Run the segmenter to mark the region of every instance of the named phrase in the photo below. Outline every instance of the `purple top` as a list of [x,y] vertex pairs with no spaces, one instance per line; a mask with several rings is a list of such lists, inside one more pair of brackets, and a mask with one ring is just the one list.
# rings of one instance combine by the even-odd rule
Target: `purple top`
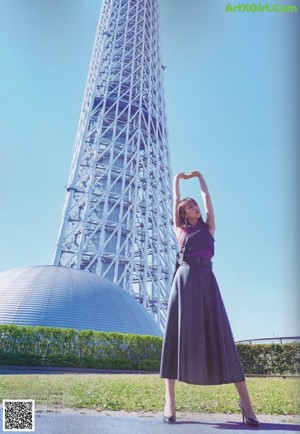
[[[185,256],[190,257],[196,257],[198,256],[210,260],[214,255],[214,246],[213,248],[214,239],[211,233],[207,227],[202,227],[201,230],[202,235],[201,238],[199,236],[199,244],[190,251],[189,250],[185,251]],[[188,228],[182,228],[178,238],[179,249],[183,248],[184,241],[187,235],[188,234],[193,232],[199,228],[198,222],[197,224],[189,226]]]

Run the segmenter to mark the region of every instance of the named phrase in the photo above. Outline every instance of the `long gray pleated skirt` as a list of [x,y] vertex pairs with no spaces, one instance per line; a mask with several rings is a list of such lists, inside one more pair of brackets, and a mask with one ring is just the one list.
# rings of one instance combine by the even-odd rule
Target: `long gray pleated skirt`
[[210,267],[200,265],[188,265],[185,261],[177,270],[171,289],[162,353],[160,377],[170,379],[176,379],[190,384],[211,385],[240,382],[245,380],[244,375],[233,338],[231,329],[216,279]]

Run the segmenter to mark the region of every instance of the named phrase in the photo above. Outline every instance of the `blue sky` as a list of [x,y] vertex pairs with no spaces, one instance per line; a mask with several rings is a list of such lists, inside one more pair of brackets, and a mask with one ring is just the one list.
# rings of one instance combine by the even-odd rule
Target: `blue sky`
[[[164,78],[172,172],[200,170],[206,178],[214,204],[217,224],[214,268],[236,339],[300,335],[297,307],[299,303],[297,260],[297,235],[296,216],[299,209],[299,190],[297,186],[299,126],[299,72],[300,10],[296,13],[225,13],[228,1],[196,0],[160,0],[161,34],[163,62],[166,67]],[[101,0],[0,0],[0,45],[1,67],[0,96],[1,123],[0,226],[1,234],[0,271],[26,266],[52,263],[58,232],[85,83],[101,4]],[[198,185],[194,179],[183,183],[182,194],[199,198]],[[280,4],[292,4],[285,0]]]

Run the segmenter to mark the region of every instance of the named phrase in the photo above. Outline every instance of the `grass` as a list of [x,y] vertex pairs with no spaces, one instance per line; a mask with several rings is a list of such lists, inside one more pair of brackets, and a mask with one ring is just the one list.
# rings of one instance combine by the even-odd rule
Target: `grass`
[[[34,399],[36,406],[79,408],[86,408],[101,411],[105,410],[144,411],[154,412],[162,411],[164,403],[164,382],[157,375],[99,374],[73,374],[69,375],[4,375],[0,377],[0,402],[4,399]],[[298,415],[300,407],[299,398],[300,381],[296,379],[266,378],[254,379],[250,377],[247,381],[250,394],[257,414],[290,415]],[[178,411],[194,413],[238,413],[237,400],[237,393],[234,385],[210,386],[195,386],[177,382],[176,387],[176,406]]]

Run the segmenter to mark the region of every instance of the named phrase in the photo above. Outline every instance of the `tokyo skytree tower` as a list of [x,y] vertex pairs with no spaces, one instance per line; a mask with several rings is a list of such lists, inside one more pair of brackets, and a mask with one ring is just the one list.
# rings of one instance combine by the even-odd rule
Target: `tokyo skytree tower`
[[81,112],[57,247],[53,264],[86,270],[101,276],[115,283],[131,293],[154,317],[159,324],[164,327],[166,310],[173,271],[176,248],[176,242],[172,228],[172,205],[171,174],[167,136],[162,74],[164,68],[161,62],[157,0],[103,0]]

